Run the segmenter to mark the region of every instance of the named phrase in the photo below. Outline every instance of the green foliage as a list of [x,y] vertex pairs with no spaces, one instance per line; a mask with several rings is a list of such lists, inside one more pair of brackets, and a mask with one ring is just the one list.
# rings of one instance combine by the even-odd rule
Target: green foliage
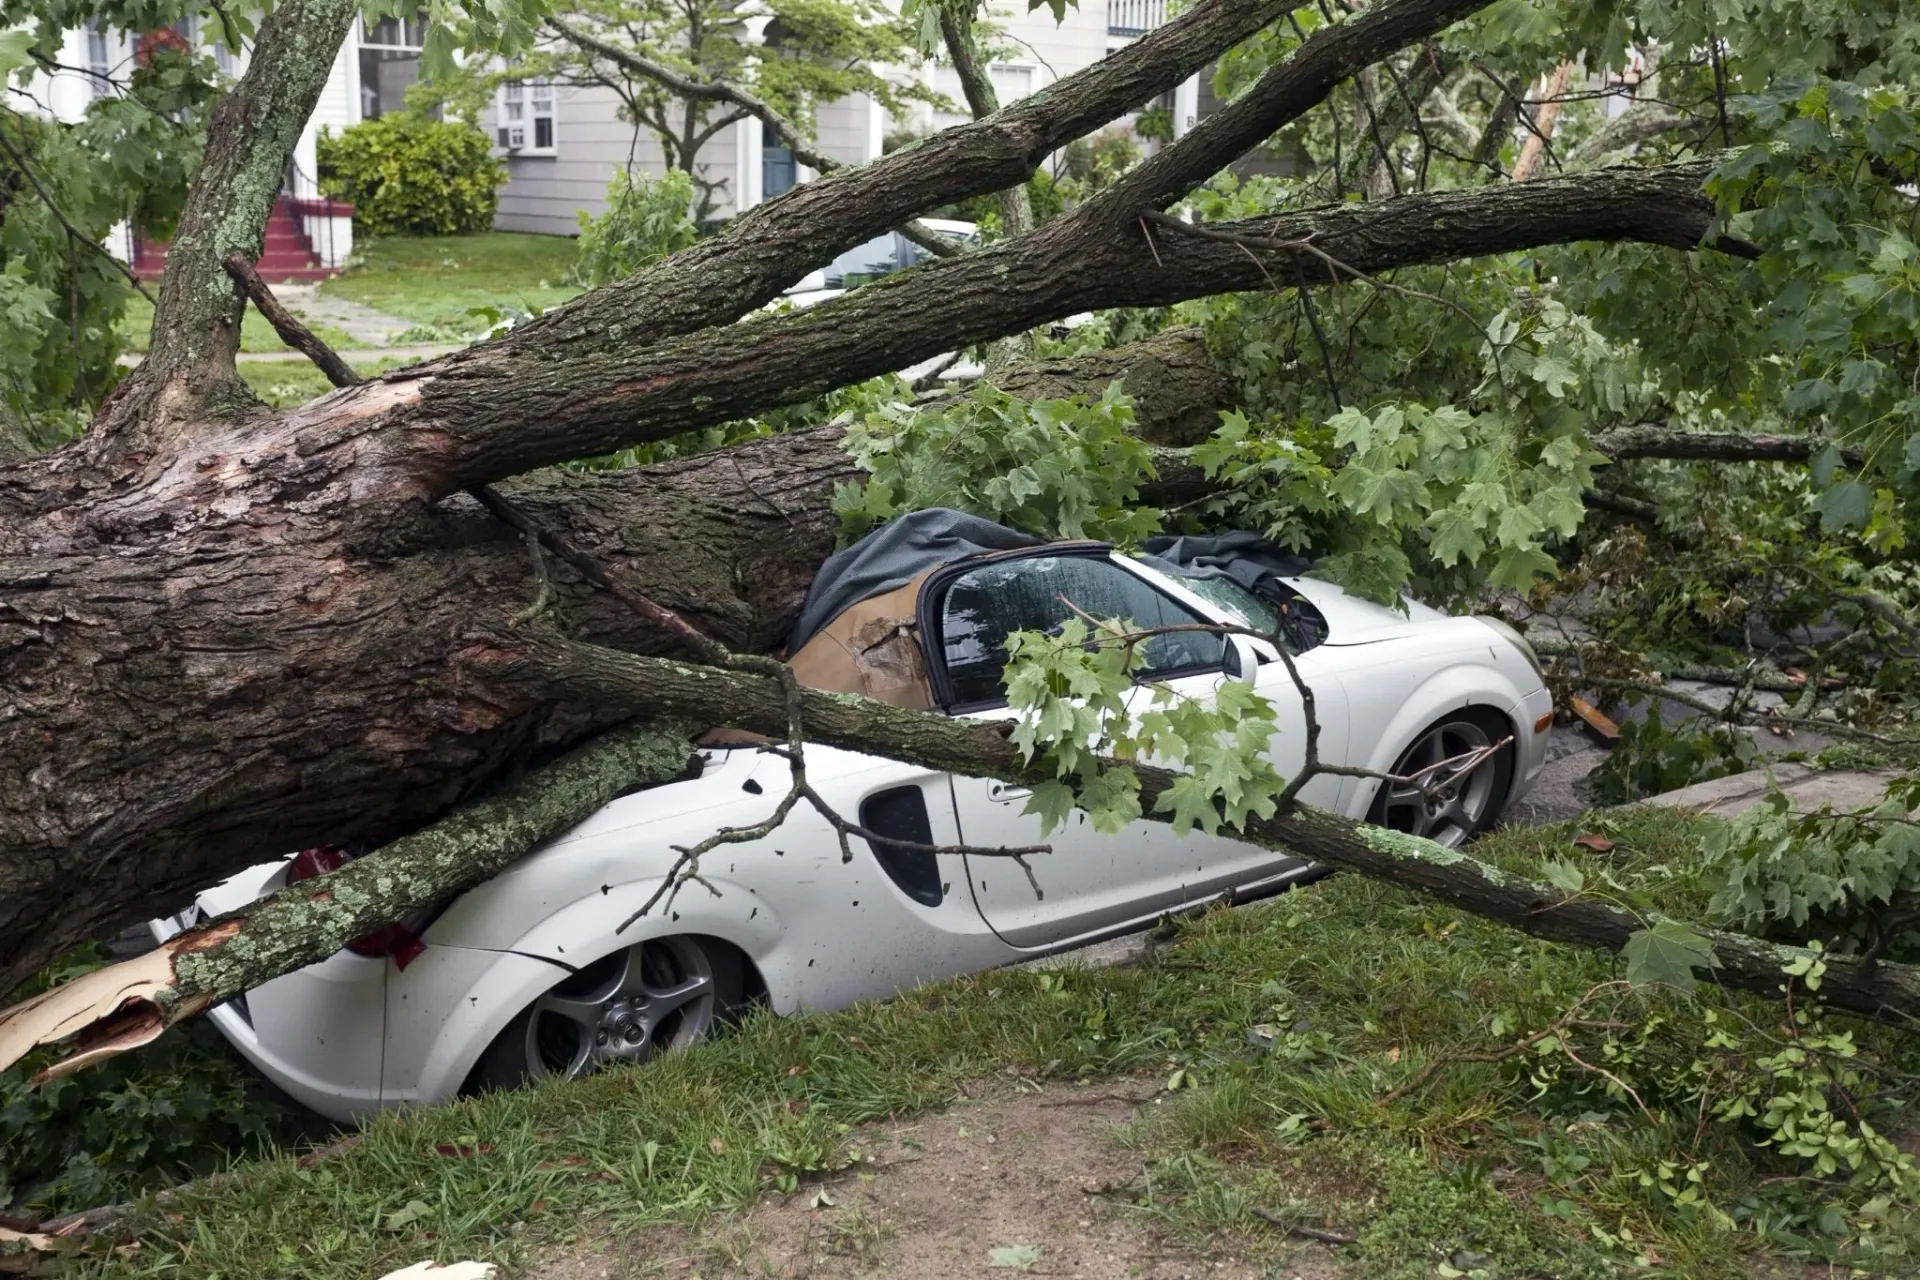
[[[1662,720],[1655,707],[1645,707],[1644,713],[1622,718],[1620,739],[1588,779],[1591,796],[1601,804],[1618,804],[1662,794],[1694,783],[1747,771],[1759,758],[1750,733],[1736,726],[1687,720],[1671,723]],[[1637,695],[1635,700],[1644,706],[1646,699]]]
[[[248,1069],[210,1024],[196,1021],[168,1031],[153,1044],[36,1088],[27,1081],[56,1056],[35,1051],[0,1074],[0,1209],[34,1209],[50,1216],[105,1205],[216,1170],[233,1156],[261,1148],[270,1137],[280,1110],[249,1095]],[[103,952],[71,957],[43,973],[12,997],[18,1000],[102,966],[109,960]]]
[[470,124],[437,121],[399,111],[357,124],[336,135],[324,129],[316,142],[321,190],[354,205],[356,226],[369,235],[455,235],[489,230],[506,172],[486,134]]
[[[1912,100],[1915,84],[1862,85],[1839,81],[1781,84],[1736,104],[1758,139],[1722,164],[1711,186],[1731,230],[1770,247],[1742,279],[1749,298],[1766,311],[1771,337],[1786,358],[1777,369],[1753,371],[1779,399],[1780,411],[1794,426],[1831,437],[1836,443],[1813,467],[1823,530],[1859,530],[1868,545],[1882,552],[1899,551],[1911,536],[1898,504],[1920,494],[1920,393],[1908,375],[1920,353],[1920,255],[1914,245],[1909,188],[1915,175],[1911,141],[1920,128]],[[1843,475],[1838,442],[1862,446],[1873,460],[1866,476]]]
[[691,214],[694,196],[692,180],[682,171],[672,170],[657,178],[623,169],[608,186],[608,210],[596,219],[583,210],[578,215],[581,230],[577,242],[578,258],[573,278],[589,288],[621,279],[692,244],[697,231]]
[[1480,352],[1486,377],[1463,396],[1480,410],[1397,402],[1368,411],[1349,406],[1330,415],[1323,428],[1256,427],[1242,413],[1229,412],[1216,436],[1194,450],[1194,460],[1226,490],[1202,508],[1216,522],[1260,528],[1275,543],[1322,555],[1317,571],[1368,597],[1391,601],[1410,580],[1428,598],[1462,597],[1489,586],[1524,590],[1557,568],[1549,546],[1574,534],[1584,520],[1583,492],[1593,484],[1593,468],[1606,460],[1589,447],[1577,403],[1590,396],[1625,404],[1628,395],[1615,354],[1578,318],[1551,301],[1528,314],[1496,316]]
[[1751,932],[1796,938],[1810,935],[1824,940],[1829,949],[1854,954],[1868,952],[1903,963],[1920,959],[1920,825],[1911,814],[1920,807],[1920,779],[1909,777],[1896,781],[1881,804],[1866,813],[1834,812],[1830,805],[1809,813],[1797,813],[1780,792],[1708,834],[1703,849],[1708,866],[1724,878],[1711,903],[1717,917]]
[[[29,442],[43,449],[79,432],[93,407],[119,380],[117,324],[132,294],[123,271],[99,247],[120,221],[151,234],[167,235],[184,199],[187,177],[197,160],[204,118],[213,96],[212,59],[166,51],[128,75],[120,93],[93,101],[79,123],[59,123],[0,106],[0,191],[6,192],[0,227],[0,414],[23,425]],[[0,82],[28,75],[49,46],[57,53],[60,28],[44,24],[34,31],[16,30],[0,46]],[[14,16],[54,24],[59,14],[25,10]]]
[[1075,808],[1085,811],[1096,830],[1114,834],[1141,816],[1138,776],[1126,761],[1148,760],[1185,770],[1155,802],[1179,833],[1199,828],[1212,836],[1224,823],[1237,829],[1251,815],[1272,816],[1285,781],[1273,769],[1266,751],[1278,729],[1272,706],[1246,682],[1225,681],[1208,701],[1179,694],[1166,685],[1152,685],[1144,702],[1131,696],[1144,642],[1154,634],[1124,619],[1092,623],[1070,617],[1055,634],[1016,632],[1008,637],[1005,683],[1017,724],[1011,738],[1026,760],[1042,759],[1056,779],[1034,785],[1026,811],[1038,814],[1047,833],[1065,824]]
[[1040,536],[1097,539],[1127,544],[1154,533],[1158,527],[1157,512],[1135,506],[1140,484],[1153,475],[1149,448],[1134,435],[1132,402],[1115,382],[1098,401],[1063,400],[1023,401],[985,385],[946,405],[922,408],[897,399],[844,415],[847,449],[869,474],[868,480],[840,486],[834,500],[849,540],[902,512],[938,505],[963,509]]

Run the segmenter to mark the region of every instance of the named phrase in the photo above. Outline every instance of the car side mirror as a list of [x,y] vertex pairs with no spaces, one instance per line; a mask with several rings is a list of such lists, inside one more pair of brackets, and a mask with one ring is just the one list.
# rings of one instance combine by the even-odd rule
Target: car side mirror
[[1257,642],[1250,637],[1239,635],[1226,635],[1227,649],[1223,659],[1227,675],[1240,679],[1253,680],[1258,667],[1270,659],[1263,656]]

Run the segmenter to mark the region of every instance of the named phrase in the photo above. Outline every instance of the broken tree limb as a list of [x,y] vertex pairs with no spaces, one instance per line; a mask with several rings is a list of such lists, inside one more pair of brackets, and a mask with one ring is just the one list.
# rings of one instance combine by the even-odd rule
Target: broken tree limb
[[93,972],[0,1013],[0,1070],[38,1046],[78,1037],[76,1051],[40,1072],[36,1084],[153,1041],[168,1027],[274,977],[327,958],[358,937],[411,912],[428,908],[490,878],[539,845],[583,821],[619,795],[636,786],[666,782],[684,771],[696,729],[678,721],[616,729],[428,827],[322,876],[299,882],[229,915],[169,939],[147,955]]
[[[1291,813],[1251,819],[1239,838],[1415,891],[1544,939],[1618,953],[1633,934],[1661,920],[1655,912],[1641,915],[1607,902],[1523,879],[1434,842],[1360,823],[1332,813],[1302,807]],[[591,697],[621,705],[692,715],[757,732],[783,733],[788,723],[784,691],[770,678],[623,654],[572,644],[475,637],[464,658],[499,681],[520,683],[529,697]],[[1028,783],[1051,781],[1050,771],[1023,760],[1010,738],[1012,723],[949,718],[890,706],[855,696],[807,690],[802,695],[803,715],[811,740],[943,771]],[[1819,994],[1831,1006],[1867,1018],[1903,1025],[1920,1024],[1920,967],[1879,964],[1820,954],[1828,969]],[[1696,929],[1696,935],[1713,956],[1713,967],[1699,969],[1700,979],[1774,998],[1783,990],[1783,966],[1818,954],[1722,930]],[[1154,804],[1179,775],[1136,763],[1144,812],[1161,821]]]
[[236,251],[225,259],[226,270],[243,289],[249,299],[287,345],[307,356],[336,388],[358,385],[364,381],[330,346],[281,304],[248,258]]

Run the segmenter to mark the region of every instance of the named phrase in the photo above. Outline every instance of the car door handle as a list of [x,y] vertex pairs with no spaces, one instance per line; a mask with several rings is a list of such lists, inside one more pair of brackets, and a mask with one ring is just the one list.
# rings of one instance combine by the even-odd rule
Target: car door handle
[[1032,793],[1031,788],[998,782],[990,782],[988,789],[988,798],[995,803],[1010,803],[1030,797]]

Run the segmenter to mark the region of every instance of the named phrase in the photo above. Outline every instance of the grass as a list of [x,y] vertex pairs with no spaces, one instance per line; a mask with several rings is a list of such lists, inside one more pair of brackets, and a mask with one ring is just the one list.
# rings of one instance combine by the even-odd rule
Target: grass
[[393,237],[370,240],[356,247],[351,269],[321,285],[322,293],[344,298],[411,321],[423,328],[459,335],[487,327],[467,314],[474,307],[547,308],[578,294],[581,288],[566,282],[575,260],[575,244],[570,238],[507,232],[487,232],[464,236],[440,237]]
[[[242,361],[237,367],[242,377],[263,401],[274,408],[289,408],[306,403],[333,390],[332,384],[305,356],[279,361]],[[371,377],[413,361],[369,354],[347,361],[359,374]]]
[[[1724,1071],[1734,1059],[1709,1047],[1702,1013],[1778,1027],[1780,1006],[1705,989],[1693,1003],[1670,991],[1618,991],[1593,1015],[1622,1025],[1578,1034],[1582,1054],[1637,1090],[1658,1116],[1650,1120],[1600,1073],[1578,1070],[1559,1052],[1535,1051],[1499,1062],[1471,1061],[1557,1021],[1584,994],[1616,977],[1614,958],[1541,943],[1381,884],[1343,875],[1254,908],[1206,913],[1138,970],[996,971],[820,1018],[753,1017],[737,1032],[642,1068],[376,1119],[355,1149],[303,1168],[289,1155],[247,1162],[224,1184],[190,1188],[130,1253],[91,1260],[94,1275],[227,1277],[281,1275],[359,1280],[423,1258],[499,1260],[511,1275],[544,1245],[675,1222],[702,1228],[773,1186],[821,1177],[858,1164],[859,1123],[938,1107],[979,1078],[1084,1080],[1149,1071],[1180,1087],[1128,1134],[1150,1172],[1134,1207],[1170,1231],[1257,1252],[1274,1234],[1251,1209],[1329,1224],[1358,1238],[1343,1254],[1370,1276],[1746,1276],[1762,1250],[1860,1254],[1863,1240],[1902,1248],[1901,1205],[1802,1177],[1799,1164],[1754,1144],[1752,1129],[1710,1121],[1688,1097],[1689,1062]],[[1701,901],[1693,821],[1653,811],[1609,820],[1617,848],[1605,856],[1572,847],[1576,827],[1506,833],[1482,843],[1481,853],[1512,867],[1560,856],[1675,908]],[[1822,1205],[1838,1206],[1844,1230],[1826,1237],[1809,1225]],[[1892,1034],[1857,1028],[1864,1052],[1884,1055]],[[1439,1060],[1427,1083],[1391,1099]]]
[[[129,299],[118,326],[129,351],[144,353],[147,349],[153,317],[153,306],[143,297],[136,295]],[[249,307],[243,320],[241,350],[248,353],[270,353],[290,350],[254,308]],[[313,327],[315,332],[335,350],[353,349],[365,346],[343,331],[332,326],[322,324]]]

